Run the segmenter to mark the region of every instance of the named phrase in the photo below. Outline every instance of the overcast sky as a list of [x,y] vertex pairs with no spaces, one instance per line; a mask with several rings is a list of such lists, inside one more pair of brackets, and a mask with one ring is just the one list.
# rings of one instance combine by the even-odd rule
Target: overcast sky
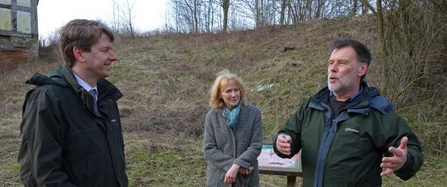
[[[39,34],[41,38],[46,38],[70,20],[79,18],[84,19],[88,19],[101,20],[109,24],[113,16],[113,8],[112,4],[113,0],[39,0],[38,9],[38,24]],[[135,1],[132,13],[134,18],[135,29],[142,32],[154,30],[162,27],[165,21],[166,4],[168,0],[128,0],[130,2]],[[117,1],[121,1],[125,2],[126,0],[114,0]]]

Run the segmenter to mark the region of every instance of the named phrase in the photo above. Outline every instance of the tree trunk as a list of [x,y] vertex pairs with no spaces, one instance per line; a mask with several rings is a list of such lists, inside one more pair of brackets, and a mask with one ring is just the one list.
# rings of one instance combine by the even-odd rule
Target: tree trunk
[[228,28],[228,13],[230,5],[230,0],[222,0],[221,3],[222,1],[221,7],[222,5],[223,15],[223,26],[222,30],[223,32],[227,32]]
[[358,0],[353,0],[353,7],[349,15],[349,17],[354,17],[356,14],[358,7]]
[[285,23],[285,17],[286,1],[288,0],[282,0],[281,2],[280,17],[280,25],[284,25]]
[[391,63],[387,61],[391,59],[388,58],[389,51],[387,50],[385,38],[384,27],[384,21],[382,7],[382,0],[377,0],[376,3],[377,10],[369,4],[368,0],[362,0],[363,4],[369,8],[376,16],[377,20],[377,24],[378,36],[379,45],[381,45],[381,53],[377,53],[379,54],[379,62],[381,62],[382,72],[382,77],[381,84],[382,90],[382,94],[385,95],[387,94],[387,90],[389,83],[389,63]]

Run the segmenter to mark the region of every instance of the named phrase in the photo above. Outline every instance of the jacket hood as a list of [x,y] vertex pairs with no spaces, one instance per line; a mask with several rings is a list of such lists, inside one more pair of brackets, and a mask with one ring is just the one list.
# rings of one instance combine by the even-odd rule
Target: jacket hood
[[25,82],[28,84],[34,85],[38,86],[51,84],[53,85],[57,85],[65,87],[68,86],[66,82],[62,80],[64,79],[60,73],[61,69],[61,67],[59,67],[47,75],[45,75],[38,73],[34,74],[30,79]]
[[[361,95],[360,95],[352,102],[356,109],[357,108],[361,108],[369,106],[379,111],[384,114],[388,113],[389,111],[393,109],[393,105],[384,97],[380,95],[380,91],[375,87],[369,87],[365,81],[361,81],[360,85],[363,89],[363,91]],[[311,102],[315,103],[314,104],[323,102],[329,105],[329,93],[330,91],[327,85],[326,87],[321,90],[311,98]]]

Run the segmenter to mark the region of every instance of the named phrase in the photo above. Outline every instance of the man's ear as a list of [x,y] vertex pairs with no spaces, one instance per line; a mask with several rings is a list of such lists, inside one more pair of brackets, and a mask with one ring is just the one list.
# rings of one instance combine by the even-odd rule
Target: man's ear
[[359,76],[360,77],[366,74],[368,70],[368,64],[366,63],[360,63],[359,72],[358,74]]
[[85,62],[85,58],[83,56],[82,50],[78,47],[76,45],[74,48],[73,46],[73,51],[74,57],[75,57],[77,61],[84,62]]

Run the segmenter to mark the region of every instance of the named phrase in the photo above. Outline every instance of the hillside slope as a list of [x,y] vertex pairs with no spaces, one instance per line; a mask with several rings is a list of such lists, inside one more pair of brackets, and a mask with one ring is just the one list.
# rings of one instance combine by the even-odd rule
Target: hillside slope
[[[247,83],[249,102],[262,109],[264,126],[264,141],[270,141],[271,136],[297,108],[303,100],[325,85],[329,42],[339,38],[353,38],[365,42],[374,54],[377,47],[374,34],[374,19],[360,18],[315,21],[292,26],[278,26],[246,31],[235,31],[228,34],[211,34],[197,35],[175,34],[162,34],[132,39],[119,37],[115,43],[115,48],[120,60],[114,63],[112,75],[109,79],[123,92],[124,96],[118,103],[121,111],[126,145],[126,157],[128,164],[128,173],[131,186],[204,186],[205,166],[201,144],[204,116],[209,109],[208,100],[209,90],[216,73],[224,69],[228,69],[238,74]],[[5,73],[0,81],[1,108],[0,113],[0,141],[5,145],[0,148],[0,186],[20,186],[18,176],[19,167],[16,161],[19,143],[19,126],[21,118],[21,107],[26,91],[32,87],[23,83],[36,72],[46,73],[61,63],[43,59],[39,62],[24,64],[14,71]],[[436,154],[426,155],[427,161],[419,175],[407,182],[403,182],[393,177],[386,178],[384,186],[442,186],[447,178],[442,174],[446,172],[446,158]],[[285,185],[285,176],[261,175],[261,186],[278,186]],[[284,47],[294,47],[294,49],[283,52]],[[367,77],[380,76],[373,71]],[[402,113],[406,117],[411,118],[412,113]],[[374,85],[374,80],[369,83]]]

